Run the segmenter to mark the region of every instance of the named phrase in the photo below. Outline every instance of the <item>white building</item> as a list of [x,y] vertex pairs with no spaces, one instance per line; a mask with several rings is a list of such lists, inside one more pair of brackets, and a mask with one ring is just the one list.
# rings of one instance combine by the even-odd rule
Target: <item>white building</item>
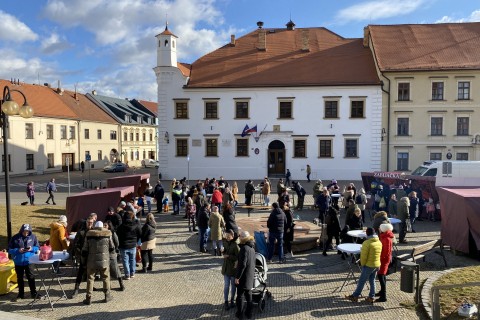
[[[200,58],[191,65],[177,63],[176,51],[178,38],[166,28],[157,38],[157,66],[155,70],[158,86],[159,145],[160,172],[164,178],[185,177],[192,179],[224,176],[228,179],[260,179],[264,176],[277,177],[284,176],[287,168],[291,171],[293,180],[306,180],[306,164],[312,167],[311,179],[360,179],[360,172],[380,170],[381,163],[381,115],[382,101],[381,88],[370,50],[363,47],[362,39],[345,39],[324,28],[296,28],[291,20],[284,29],[266,29],[260,24],[258,29],[236,40],[233,35],[230,43]],[[241,137],[246,125],[250,128],[256,127],[257,131]]]

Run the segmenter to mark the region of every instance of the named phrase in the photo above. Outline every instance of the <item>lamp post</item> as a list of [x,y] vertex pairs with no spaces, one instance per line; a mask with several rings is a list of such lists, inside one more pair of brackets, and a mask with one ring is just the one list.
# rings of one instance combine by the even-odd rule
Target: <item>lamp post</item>
[[[3,90],[3,96],[0,102],[0,119],[2,127],[3,135],[4,157],[5,181],[7,228],[7,241],[9,242],[12,237],[11,212],[10,197],[10,182],[9,171],[10,163],[8,155],[8,131],[9,125],[8,120],[8,116],[19,115],[24,118],[29,118],[33,116],[33,108],[28,105],[25,95],[20,90],[11,89],[6,85]],[[18,105],[11,97],[11,92],[17,92],[22,95],[24,102],[23,106],[20,109]]]

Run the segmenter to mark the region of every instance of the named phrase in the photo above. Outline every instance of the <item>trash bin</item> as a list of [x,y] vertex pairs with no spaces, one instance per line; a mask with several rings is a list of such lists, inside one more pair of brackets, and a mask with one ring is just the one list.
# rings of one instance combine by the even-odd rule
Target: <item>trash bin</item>
[[409,293],[414,293],[416,288],[415,283],[416,280],[415,275],[418,264],[415,263],[410,261],[402,261],[401,264],[401,270],[400,289],[401,291]]

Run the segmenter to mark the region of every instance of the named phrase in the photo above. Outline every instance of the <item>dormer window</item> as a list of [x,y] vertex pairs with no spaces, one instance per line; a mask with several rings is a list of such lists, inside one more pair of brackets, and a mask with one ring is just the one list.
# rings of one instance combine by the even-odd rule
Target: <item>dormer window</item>
[[141,124],[143,123],[143,118],[140,114],[138,115],[137,116],[137,122]]
[[125,122],[130,123],[131,123],[131,115],[126,114],[125,117]]

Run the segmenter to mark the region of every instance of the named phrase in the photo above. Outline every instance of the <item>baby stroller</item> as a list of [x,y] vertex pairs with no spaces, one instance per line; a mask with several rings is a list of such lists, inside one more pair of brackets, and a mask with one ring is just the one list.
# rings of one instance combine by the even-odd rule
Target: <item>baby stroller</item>
[[254,283],[254,287],[252,290],[252,302],[257,305],[262,313],[265,308],[266,302],[266,297],[271,298],[272,294],[268,291],[266,279],[267,281],[268,268],[266,259],[263,255],[259,253],[255,253],[255,266]]

